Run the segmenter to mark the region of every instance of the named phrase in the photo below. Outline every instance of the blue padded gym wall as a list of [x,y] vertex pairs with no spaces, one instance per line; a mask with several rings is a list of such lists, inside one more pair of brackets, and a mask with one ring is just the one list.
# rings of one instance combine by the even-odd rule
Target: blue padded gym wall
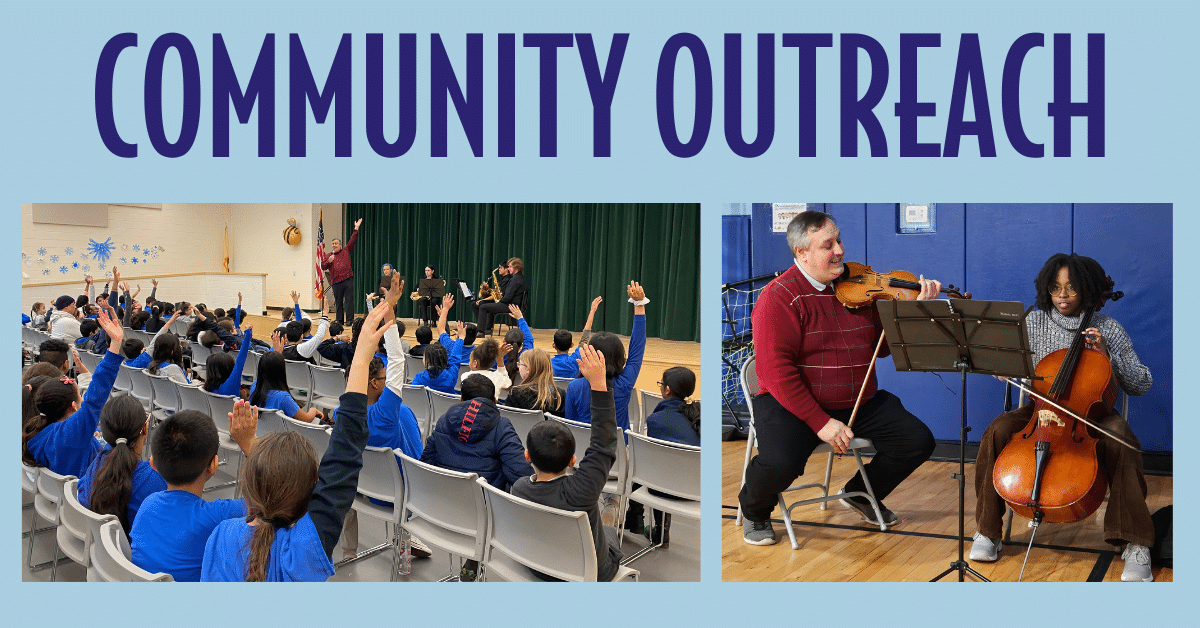
[[[847,250],[846,259],[870,265],[877,271],[904,270],[936,279],[972,293],[975,299],[1021,301],[1027,308],[1034,302],[1033,280],[1047,258],[1056,252],[1074,252],[1097,259],[1125,295],[1122,300],[1107,303],[1102,312],[1120,321],[1132,339],[1138,356],[1152,372],[1155,384],[1146,395],[1130,399],[1129,420],[1145,451],[1172,452],[1172,302],[1154,286],[1172,285],[1172,211],[1171,204],[936,204],[936,233],[927,234],[897,234],[897,203],[863,204],[817,204],[837,219]],[[771,233],[771,203],[754,203],[748,225],[745,216],[725,217],[724,236],[727,243],[723,264],[723,283],[785,270],[792,262],[784,235]],[[895,372],[891,358],[877,362],[881,386],[899,395],[906,407],[929,425],[938,440],[958,440],[960,383],[956,373]],[[988,376],[970,375],[967,382],[969,441],[976,442],[984,429],[1003,408],[1004,384]]]

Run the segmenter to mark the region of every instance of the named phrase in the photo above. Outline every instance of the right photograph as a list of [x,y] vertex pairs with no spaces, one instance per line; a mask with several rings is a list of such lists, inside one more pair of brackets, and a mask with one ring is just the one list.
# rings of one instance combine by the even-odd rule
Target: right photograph
[[1173,312],[1171,292],[1173,206],[1168,203],[726,203],[722,210],[722,577],[727,582],[895,581],[1128,582],[1172,581],[1173,427]]

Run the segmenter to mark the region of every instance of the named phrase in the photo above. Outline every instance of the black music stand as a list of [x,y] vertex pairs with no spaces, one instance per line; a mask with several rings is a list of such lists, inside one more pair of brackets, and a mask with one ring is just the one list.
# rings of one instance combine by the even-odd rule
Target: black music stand
[[475,300],[476,296],[467,283],[459,278],[450,278],[447,283],[446,289],[452,292],[454,287],[458,287],[461,298],[456,298],[456,305],[458,309],[458,314],[454,320],[463,320],[461,313],[461,309],[464,302],[470,302]]
[[990,581],[971,568],[964,559],[965,527],[965,450],[967,434],[970,430],[966,417],[966,374],[971,373],[1032,379],[1034,372],[1024,320],[1026,311],[1021,302],[983,301],[956,299],[918,301],[880,301],[877,308],[897,371],[958,371],[961,375],[961,416],[959,472],[951,475],[959,484],[959,539],[958,560],[930,581],[937,581],[956,570],[962,583],[967,572],[986,583]]

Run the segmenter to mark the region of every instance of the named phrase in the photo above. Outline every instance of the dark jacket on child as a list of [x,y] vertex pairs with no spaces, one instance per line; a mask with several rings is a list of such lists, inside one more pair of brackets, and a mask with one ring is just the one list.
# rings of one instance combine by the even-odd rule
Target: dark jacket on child
[[534,471],[524,456],[524,448],[510,421],[501,415],[490,399],[478,398],[457,404],[439,418],[425,445],[421,458],[423,462],[452,470],[477,474],[498,489],[507,490],[517,479],[531,475]]

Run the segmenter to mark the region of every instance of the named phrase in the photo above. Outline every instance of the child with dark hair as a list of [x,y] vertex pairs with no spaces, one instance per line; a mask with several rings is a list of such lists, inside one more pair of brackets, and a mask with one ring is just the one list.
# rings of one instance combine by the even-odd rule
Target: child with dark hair
[[[605,356],[607,375],[615,399],[618,426],[621,431],[631,428],[627,409],[640,371],[646,342],[646,328],[645,305],[649,302],[642,287],[634,280],[626,287],[630,303],[634,304],[634,319],[627,358],[624,345],[616,335],[606,332],[596,333],[589,343]],[[587,423],[591,421],[586,381],[577,379],[567,386],[566,419]]]
[[266,352],[260,359],[257,374],[249,400],[251,404],[264,409],[278,409],[286,416],[305,422],[311,422],[325,417],[315,408],[308,410],[302,409],[291,396],[287,378],[284,355],[278,351]]
[[[688,400],[694,392],[696,383],[694,372],[685,367],[677,366],[665,370],[659,383],[662,399],[646,419],[646,434],[652,438],[700,447],[700,402]],[[669,545],[669,531],[672,515],[654,510],[652,514],[653,526],[649,531],[651,542],[665,547]],[[649,489],[652,495],[664,495],[653,489]],[[636,529],[638,523],[630,521],[630,527]]]
[[[206,544],[201,577],[202,581],[323,581],[336,572],[331,560],[345,517],[352,504],[362,464],[362,453],[367,441],[367,393],[370,361],[381,337],[394,322],[390,307],[382,302],[366,317],[351,368],[327,450],[319,466],[311,442],[295,432],[274,432],[254,442],[242,468],[241,481],[249,512],[245,520],[227,520],[218,525]],[[247,418],[235,415],[230,424],[257,423],[257,412]]]
[[153,350],[152,359],[146,370],[151,374],[166,376],[175,381],[182,384],[187,384],[191,383],[182,365],[183,354],[181,345],[177,337],[171,333],[156,337],[156,342],[152,343]]
[[132,367],[139,369],[143,369],[147,367],[151,360],[150,354],[144,351],[144,344],[140,339],[130,338],[125,340],[121,346],[121,352],[125,359],[125,363]]
[[469,370],[460,374],[460,381],[472,374],[479,374],[488,377],[496,386],[498,398],[507,398],[511,382],[506,369],[502,368],[499,362],[501,355],[512,349],[509,344],[499,345],[495,339],[489,338],[473,350],[468,361]]
[[43,362],[48,363],[65,373],[70,370],[70,347],[65,340],[57,339],[50,339],[42,342],[39,346],[39,351],[38,362]]
[[495,386],[489,378],[479,374],[471,374],[462,382],[461,403],[453,406],[437,421],[427,440],[421,461],[460,472],[476,473],[498,489],[506,490],[520,478],[530,475],[532,471],[519,438],[510,421],[501,415],[496,407]]
[[[146,497],[129,533],[133,563],[152,573],[170,573],[177,582],[199,582],[206,541],[222,520],[244,517],[248,513],[245,501],[238,499],[218,499],[210,502],[203,499],[204,484],[216,474],[218,462],[219,435],[213,420],[206,414],[191,410],[176,413],[158,425],[153,436],[150,463],[166,483],[166,489]],[[249,452],[255,433],[253,427],[246,429],[248,422],[231,420],[230,435],[244,452]],[[249,412],[250,405],[240,401],[234,412],[242,416]]]
[[148,429],[148,419],[140,402],[129,395],[110,399],[101,411],[99,426],[107,447],[95,457],[78,483],[78,499],[83,506],[98,514],[117,515],[127,535],[143,501],[153,493],[167,489],[166,481],[141,457]]
[[110,318],[107,311],[101,311],[98,320],[113,341],[104,357],[97,366],[85,396],[81,399],[75,381],[66,378],[47,382],[40,387],[34,400],[39,414],[25,422],[23,430],[23,459],[29,466],[45,466],[55,473],[81,477],[99,446],[93,435],[96,430],[101,410],[108,399],[122,359],[117,350],[125,335],[121,326]]
[[423,356],[425,350],[431,343],[433,339],[433,331],[428,325],[422,325],[417,327],[414,333],[415,339],[418,344],[414,346],[409,350],[409,354],[415,356]]
[[244,329],[242,342],[235,359],[227,353],[223,352],[211,353],[207,361],[205,371],[206,378],[203,386],[204,390],[222,395],[236,396],[240,394],[242,377],[246,356],[250,347],[253,343],[252,324],[247,324]]
[[[577,347],[575,352],[570,352],[573,338],[571,332],[565,329],[558,329],[553,336],[553,342],[556,352],[551,361],[555,377],[562,378],[579,378],[579,373],[576,361],[579,357],[579,351]],[[580,347],[588,343],[590,337],[595,314],[603,300],[603,296],[597,296],[591,303],[588,315],[582,333],[580,341]]]
[[81,321],[80,326],[81,337],[75,341],[75,348],[90,352],[94,350],[97,341],[100,328],[95,319],[88,318]]
[[509,307],[510,314],[518,323],[518,329],[509,328],[504,337],[504,344],[510,348],[504,353],[502,362],[509,377],[510,381],[519,381],[518,357],[524,352],[534,347],[532,332],[528,326],[519,307],[512,303]]
[[513,495],[544,505],[565,510],[586,512],[591,525],[597,560],[597,581],[611,581],[619,568],[622,554],[615,529],[603,526],[598,502],[611,469],[616,460],[618,442],[613,393],[608,389],[605,356],[589,345],[581,348],[579,366],[582,376],[589,386],[592,421],[591,439],[583,459],[571,475],[565,471],[576,462],[574,437],[566,426],[556,421],[543,421],[536,424],[528,434],[526,456],[534,470],[534,475],[516,480],[511,491]]
[[464,325],[463,321],[459,321],[455,333],[460,337],[452,340],[447,330],[448,315],[454,303],[454,297],[450,293],[443,296],[441,306],[435,304],[434,308],[438,316],[435,332],[441,345],[446,349],[448,362],[452,367],[456,367],[463,363],[463,359],[468,353],[478,334],[478,328],[472,323]]
[[415,386],[425,386],[452,395],[455,391],[455,384],[457,380],[458,368],[450,365],[445,347],[439,344],[429,344],[424,352],[423,359],[426,369],[415,375],[411,383]]

